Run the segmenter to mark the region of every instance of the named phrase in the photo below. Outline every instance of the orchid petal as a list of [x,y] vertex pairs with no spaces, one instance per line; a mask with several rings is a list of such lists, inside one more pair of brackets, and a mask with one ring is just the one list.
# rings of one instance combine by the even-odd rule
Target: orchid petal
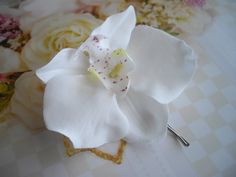
[[37,70],[36,71],[37,76],[45,83],[47,83],[49,80],[58,75],[71,74],[83,74],[87,72],[87,69],[89,65],[89,63],[85,55],[78,50],[70,48],[66,48],[62,50],[48,63],[48,64],[41,68]]
[[108,38],[110,41],[110,45],[112,49],[121,48],[126,49],[128,45],[130,39],[131,33],[135,26],[136,22],[135,12],[133,6],[128,6],[130,7],[126,10],[118,14],[113,15],[107,18],[105,22],[100,26],[95,29],[91,34],[92,36],[101,35]]
[[117,104],[115,95],[113,93],[106,90],[99,80],[92,80],[88,75],[67,75],[65,76],[61,76],[55,77],[49,81],[46,87],[44,99],[44,118],[48,129],[59,132],[69,137],[75,148],[90,148],[97,147],[106,143],[116,141],[125,136],[128,130],[128,123],[125,117],[120,110]]
[[154,99],[141,93],[142,92],[137,92],[132,89],[130,89],[125,98],[119,99],[118,98],[118,103],[122,111],[126,116],[129,122],[129,130],[128,134],[125,138],[129,141],[136,141],[153,140],[151,139],[159,140],[165,135],[167,124],[168,117],[168,113],[167,106],[162,104],[161,104]]
[[134,61],[136,65],[136,69],[131,77],[132,85],[136,90],[141,91],[156,99],[161,103],[167,104],[180,95],[192,78],[194,72],[196,67],[196,57],[193,51],[185,42],[174,37],[164,32],[154,28],[146,26],[141,25],[136,27],[132,34],[130,42],[127,51],[129,55]]

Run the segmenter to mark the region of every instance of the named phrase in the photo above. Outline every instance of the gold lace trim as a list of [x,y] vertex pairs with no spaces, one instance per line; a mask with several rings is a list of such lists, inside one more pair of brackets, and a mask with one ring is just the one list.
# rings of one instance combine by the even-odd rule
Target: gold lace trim
[[123,155],[127,142],[125,140],[121,139],[119,145],[117,152],[115,155],[113,155],[109,153],[102,151],[96,148],[89,148],[79,149],[75,149],[72,144],[68,138],[64,137],[64,145],[66,149],[66,153],[69,157],[79,153],[88,151],[105,160],[107,160],[112,161],[112,162],[117,164],[121,164],[123,159]]

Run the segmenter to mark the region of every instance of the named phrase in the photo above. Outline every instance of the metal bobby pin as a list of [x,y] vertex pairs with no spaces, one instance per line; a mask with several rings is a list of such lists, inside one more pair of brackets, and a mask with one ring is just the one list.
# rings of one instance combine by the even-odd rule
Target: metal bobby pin
[[188,147],[190,144],[187,140],[177,133],[176,130],[174,130],[168,123],[168,126],[167,127],[170,132],[185,146]]

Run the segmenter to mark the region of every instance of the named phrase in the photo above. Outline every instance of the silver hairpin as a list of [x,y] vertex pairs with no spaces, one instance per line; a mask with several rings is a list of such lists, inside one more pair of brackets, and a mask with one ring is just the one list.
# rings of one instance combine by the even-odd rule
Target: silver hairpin
[[177,133],[176,130],[174,130],[168,123],[168,126],[167,127],[170,132],[185,146],[188,147],[190,144],[188,141]]

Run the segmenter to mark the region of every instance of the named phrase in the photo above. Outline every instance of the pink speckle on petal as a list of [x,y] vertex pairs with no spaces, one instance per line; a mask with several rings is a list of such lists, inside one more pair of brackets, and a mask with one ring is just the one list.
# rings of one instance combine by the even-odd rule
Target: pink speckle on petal
[[98,42],[99,42],[99,40],[95,35],[93,38],[93,41]]
[[124,92],[128,89],[127,85],[125,88],[120,91]]

